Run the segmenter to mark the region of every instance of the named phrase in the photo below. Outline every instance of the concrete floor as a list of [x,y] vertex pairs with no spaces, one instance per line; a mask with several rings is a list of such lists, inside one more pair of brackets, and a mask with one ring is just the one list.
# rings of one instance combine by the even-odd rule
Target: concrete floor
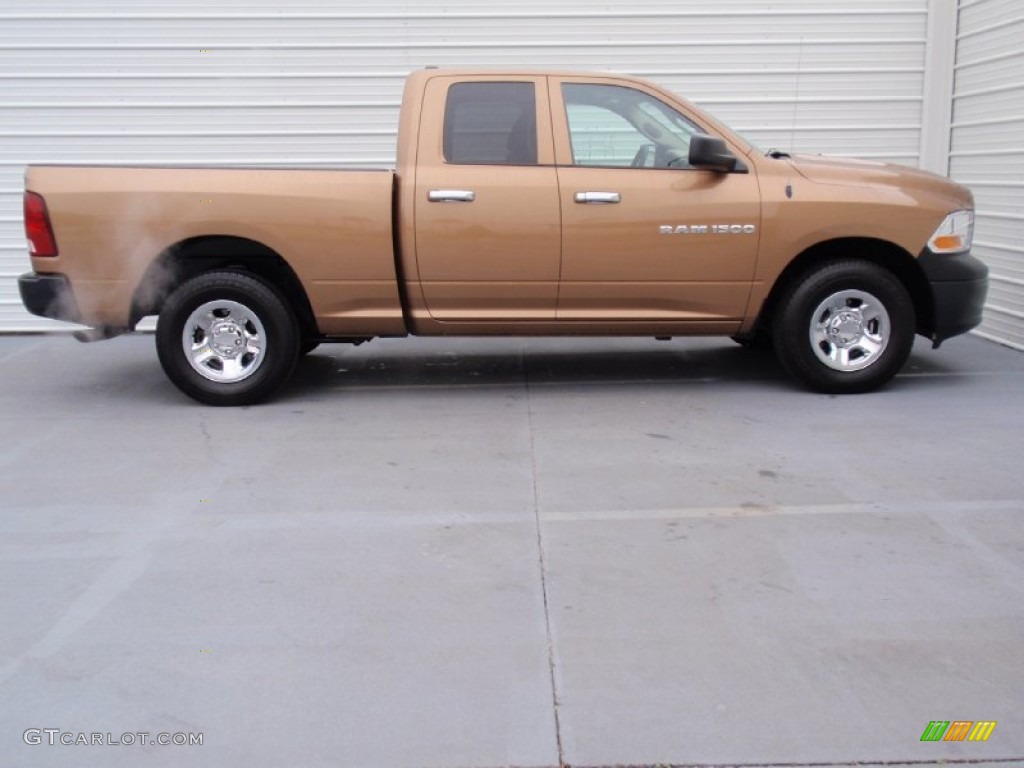
[[[0,712],[0,766],[316,766],[471,768],[653,764],[918,764],[1024,765],[1024,355],[975,338],[957,338],[935,353],[921,341],[904,373],[883,392],[855,397],[815,396],[792,387],[770,356],[741,350],[726,340],[389,340],[358,347],[323,348],[302,362],[291,386],[269,406],[212,410],[187,401],[163,378],[149,336],[82,346],[66,336],[0,338]],[[22,734],[33,727],[69,734],[202,733],[203,746],[97,745],[26,745]],[[988,743],[920,742],[929,720],[997,720]]]

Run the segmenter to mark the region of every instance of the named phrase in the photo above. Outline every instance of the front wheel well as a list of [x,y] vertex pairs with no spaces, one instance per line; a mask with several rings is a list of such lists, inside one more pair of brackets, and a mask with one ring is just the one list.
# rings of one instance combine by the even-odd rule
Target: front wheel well
[[752,335],[771,333],[772,319],[778,307],[779,300],[794,283],[799,281],[812,271],[826,264],[840,260],[857,259],[873,263],[890,272],[903,284],[913,300],[916,318],[916,332],[930,337],[933,329],[934,310],[931,290],[923,271],[915,258],[901,247],[887,241],[869,238],[843,238],[819,243],[805,250],[790,262],[775,282],[761,309]]
[[258,242],[244,238],[229,236],[208,236],[188,239],[166,249],[150,264],[133,295],[131,314],[132,327],[143,317],[159,313],[170,294],[183,283],[202,273],[227,270],[238,271],[259,277],[272,286],[288,303],[295,314],[303,337],[316,338],[319,333],[309,300],[301,282],[289,264],[274,250]]

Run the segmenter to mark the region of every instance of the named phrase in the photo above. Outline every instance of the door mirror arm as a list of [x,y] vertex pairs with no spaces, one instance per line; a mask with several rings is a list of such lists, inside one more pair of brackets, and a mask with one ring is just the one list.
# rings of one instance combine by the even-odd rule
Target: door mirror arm
[[749,169],[728,147],[724,139],[704,134],[696,134],[691,138],[688,161],[691,166],[695,168],[723,173],[748,173]]

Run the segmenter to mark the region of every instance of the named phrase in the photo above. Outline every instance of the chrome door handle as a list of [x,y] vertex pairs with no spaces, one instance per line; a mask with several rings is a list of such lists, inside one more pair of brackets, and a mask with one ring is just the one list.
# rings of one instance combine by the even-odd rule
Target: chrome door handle
[[617,192],[587,191],[589,192],[577,192],[575,195],[575,202],[581,204],[615,204],[621,202],[621,195]]
[[433,202],[473,202],[475,199],[475,191],[466,190],[438,189],[440,190],[430,190],[428,193],[428,201]]

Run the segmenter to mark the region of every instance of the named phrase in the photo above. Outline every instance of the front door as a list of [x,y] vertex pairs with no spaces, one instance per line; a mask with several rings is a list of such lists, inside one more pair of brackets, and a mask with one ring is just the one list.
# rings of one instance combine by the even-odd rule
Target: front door
[[755,173],[720,173],[688,167],[689,138],[705,130],[657,96],[630,86],[565,78],[551,83],[563,229],[562,274],[557,314],[558,320],[721,323],[738,322],[744,315],[756,263],[760,224],[760,196]]

